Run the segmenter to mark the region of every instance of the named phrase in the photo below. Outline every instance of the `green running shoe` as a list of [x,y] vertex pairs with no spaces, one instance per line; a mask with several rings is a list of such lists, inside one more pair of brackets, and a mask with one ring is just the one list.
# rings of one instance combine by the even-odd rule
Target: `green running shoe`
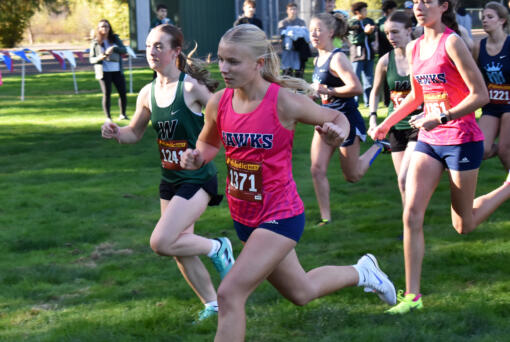
[[215,239],[221,244],[219,249],[217,253],[211,257],[211,259],[217,271],[219,272],[221,279],[223,279],[232,267],[235,261],[234,257],[231,243],[229,239],[225,237]]
[[400,303],[384,312],[392,315],[401,314],[405,314],[409,312],[417,310],[422,310],[423,306],[421,295],[417,295],[410,293],[403,295],[403,290],[399,290],[397,295],[397,299]]
[[199,312],[198,319],[193,323],[198,323],[216,315],[217,315],[217,306],[216,308],[212,306],[206,306],[203,310]]

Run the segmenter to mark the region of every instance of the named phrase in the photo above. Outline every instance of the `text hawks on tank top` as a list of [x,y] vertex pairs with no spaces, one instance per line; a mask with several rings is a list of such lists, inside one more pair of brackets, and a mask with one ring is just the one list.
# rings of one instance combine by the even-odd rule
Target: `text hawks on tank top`
[[248,113],[238,113],[234,111],[232,101],[234,94],[234,89],[226,88],[221,98],[218,106],[217,127],[224,146],[227,168],[226,192],[231,215],[234,220],[250,227],[256,227],[265,222],[293,217],[303,213],[304,206],[297,192],[297,188],[292,176],[292,150],[294,131],[289,130],[282,126],[279,120],[277,110],[277,102],[280,85],[271,83],[264,97],[256,109]]
[[[397,106],[404,100],[411,90],[411,83],[409,75],[403,76],[399,74],[396,66],[394,50],[390,50],[389,55],[386,76],[386,80],[389,87],[391,100],[388,109],[388,116],[392,114]],[[412,115],[420,114],[423,108],[420,106],[419,108],[397,123],[394,127],[397,130],[412,129],[408,122]]]
[[[316,59],[314,72],[312,78],[312,82],[326,85],[328,87],[340,87],[345,85],[341,78],[337,77],[330,72],[330,65],[333,55],[342,51],[338,48],[333,50],[325,62],[320,66],[317,65],[318,58]],[[354,115],[357,111],[358,113],[357,104],[354,97],[339,97],[329,96],[326,98],[321,97],[323,107],[325,107],[341,111],[347,116]]]
[[478,63],[488,88],[489,94],[490,102],[482,108],[482,113],[501,113],[510,112],[510,36],[507,36],[502,49],[496,56],[490,56],[487,52],[486,48],[487,38],[482,39],[480,43],[480,50],[478,59]]
[[[423,41],[424,35],[417,39],[412,52],[412,75],[422,89],[424,102],[424,111],[426,116],[432,115],[437,116],[456,106],[469,95],[469,90],[461,75],[447,53],[446,48],[446,40],[451,34],[455,34],[452,29],[446,28],[441,37],[434,52],[430,57],[422,59],[420,55],[421,45]],[[484,140],[484,136],[477,123],[474,111],[461,117],[440,125],[429,131],[421,129],[417,140],[433,145],[455,145]]]
[[180,158],[182,153],[188,148],[194,149],[199,134],[204,124],[204,118],[202,113],[195,113],[190,110],[185,102],[183,92],[183,81],[186,74],[181,72],[176,89],[175,98],[172,104],[163,108],[158,106],[155,97],[155,87],[157,79],[152,82],[150,99],[151,103],[151,117],[152,125],[157,133],[157,140],[160,153],[162,177],[165,181],[176,184],[187,183],[203,183],[215,175],[217,171],[213,161],[198,170],[183,170],[180,166]]

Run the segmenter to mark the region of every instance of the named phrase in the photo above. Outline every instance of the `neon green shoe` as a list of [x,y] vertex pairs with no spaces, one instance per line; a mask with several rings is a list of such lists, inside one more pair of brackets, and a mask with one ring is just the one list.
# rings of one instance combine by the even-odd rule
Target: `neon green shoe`
[[399,314],[404,314],[416,310],[422,310],[423,306],[421,295],[417,295],[409,293],[404,296],[403,290],[399,290],[397,295],[397,299],[399,303],[388,310],[384,312],[392,315]]
[[330,224],[330,220],[326,219],[320,219],[315,225],[315,227],[322,227],[326,225]]

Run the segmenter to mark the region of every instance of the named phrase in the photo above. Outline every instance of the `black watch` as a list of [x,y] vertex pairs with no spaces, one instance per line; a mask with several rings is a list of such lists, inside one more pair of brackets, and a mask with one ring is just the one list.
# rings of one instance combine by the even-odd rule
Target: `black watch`
[[448,117],[445,113],[441,113],[440,116],[440,120],[441,124],[446,124],[449,120],[448,121]]

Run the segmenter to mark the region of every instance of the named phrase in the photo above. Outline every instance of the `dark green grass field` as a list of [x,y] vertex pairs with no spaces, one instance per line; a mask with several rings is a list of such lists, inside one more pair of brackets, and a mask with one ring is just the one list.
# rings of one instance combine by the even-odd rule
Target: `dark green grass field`
[[[212,341],[217,326],[214,319],[194,326],[193,322],[202,306],[184,281],[172,259],[158,256],[149,248],[149,236],[159,216],[159,162],[154,133],[150,127],[137,145],[122,145],[100,138],[100,129],[103,119],[98,86],[91,73],[77,73],[80,95],[73,95],[71,74],[41,74],[28,77],[25,102],[19,102],[19,78],[4,76],[4,85],[0,87],[0,341]],[[471,235],[460,236],[451,228],[448,184],[445,176],[430,203],[425,222],[426,255],[423,267],[422,289],[425,309],[399,318],[382,314],[387,307],[373,294],[366,294],[359,288],[347,289],[317,300],[304,307],[296,307],[284,299],[267,283],[260,286],[249,299],[247,306],[247,341],[509,341],[510,328],[510,202],[506,203]],[[329,171],[334,222],[324,228],[313,228],[319,217],[309,170],[309,148],[313,128],[300,125],[296,132],[294,152],[294,176],[306,207],[307,225],[297,251],[305,270],[327,264],[353,264],[363,253],[372,252],[398,288],[404,288],[404,277],[401,232],[401,205],[390,155],[380,155],[366,176],[357,184],[345,183],[337,160],[332,162]],[[196,231],[208,237],[227,236],[233,241],[236,254],[241,250],[224,201],[221,206],[208,209],[197,224]],[[497,159],[482,163],[477,194],[483,194],[500,185],[507,175]],[[136,91],[152,79],[152,72],[137,69],[134,82]],[[220,187],[224,187],[225,169],[221,153],[216,160],[220,173]],[[204,260],[217,286],[219,278],[208,260]],[[133,113],[136,95],[129,96],[129,112]]]

